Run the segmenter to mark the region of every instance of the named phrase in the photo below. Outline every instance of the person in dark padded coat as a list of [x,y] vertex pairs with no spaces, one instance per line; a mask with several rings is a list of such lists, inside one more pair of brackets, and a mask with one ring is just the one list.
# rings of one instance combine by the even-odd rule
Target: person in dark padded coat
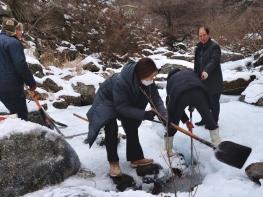
[[[214,119],[211,111],[210,110],[208,94],[207,95],[206,89],[201,81],[197,75],[193,70],[189,69],[181,70],[175,69],[169,73],[167,79],[167,88],[166,86],[167,94],[166,102],[168,114],[168,121],[178,125],[180,120],[185,123],[186,122],[189,130],[194,126],[187,122],[189,120],[187,116],[184,111],[187,106],[190,106],[196,108],[205,123],[210,131],[211,140],[214,144],[218,144],[222,141],[219,136],[219,130]],[[171,139],[170,152],[172,152],[172,145],[173,137],[177,130],[173,128],[168,128],[168,135]]]
[[28,113],[24,91],[24,84],[30,87],[30,90],[33,91],[36,89],[36,83],[31,72],[30,71],[26,62],[25,56],[22,44],[18,39],[17,35],[22,35],[23,30],[21,24],[12,18],[3,18],[2,29],[0,35],[0,101],[4,104],[11,114],[17,114],[19,118],[26,120],[28,119]]
[[[216,42],[210,38],[209,33],[209,28],[202,26],[198,28],[199,42],[196,47],[195,52],[194,71],[202,81],[206,88],[209,95],[209,98],[211,110],[216,123],[217,125],[218,123],[220,108],[220,104],[219,102],[221,93],[223,89],[223,80],[221,68],[220,64],[221,52],[220,46]],[[204,121],[202,120],[195,124],[199,126],[204,125]]]
[[92,146],[100,130],[104,125],[105,131],[105,140],[107,156],[110,166],[110,171],[109,175],[112,177],[120,176],[121,172],[117,150],[117,139],[118,131],[117,118],[121,121],[122,125],[127,137],[126,152],[127,160],[131,162],[131,167],[135,167],[152,164],[154,160],[145,158],[138,137],[138,128],[143,120],[153,120],[156,114],[152,110],[146,111],[145,110],[150,98],[154,104],[153,108],[157,109],[162,116],[167,117],[167,113],[162,100],[159,95],[156,84],[153,81],[158,72],[158,70],[154,62],[149,58],[142,58],[137,63],[132,61],[126,64],[120,73],[114,75],[101,84],[96,94],[94,102],[87,114],[89,121],[89,131],[88,136],[85,142]]

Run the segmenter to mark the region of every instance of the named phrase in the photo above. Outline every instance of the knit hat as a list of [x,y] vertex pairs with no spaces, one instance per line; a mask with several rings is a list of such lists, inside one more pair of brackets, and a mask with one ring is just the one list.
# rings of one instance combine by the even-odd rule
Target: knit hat
[[159,71],[158,70],[153,60],[149,58],[144,58],[140,59],[137,63],[135,67],[135,73],[138,79],[140,80],[145,78],[149,76],[155,72]]
[[18,21],[14,18],[3,17],[2,22],[2,29],[6,31],[7,33],[11,35],[15,33],[16,29],[19,28],[22,30],[23,30],[23,26],[20,22],[19,24]]

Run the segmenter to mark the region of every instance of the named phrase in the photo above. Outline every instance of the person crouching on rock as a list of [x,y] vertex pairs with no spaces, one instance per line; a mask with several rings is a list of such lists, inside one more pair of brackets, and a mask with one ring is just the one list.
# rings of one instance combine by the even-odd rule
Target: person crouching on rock
[[153,163],[153,159],[145,159],[138,135],[138,129],[143,120],[153,120],[156,114],[152,110],[146,111],[145,110],[150,98],[153,102],[157,111],[165,117],[167,117],[167,112],[164,106],[164,104],[158,92],[156,84],[154,83],[154,79],[158,72],[158,70],[152,59],[148,58],[142,58],[137,63],[132,61],[126,64],[120,73],[114,75],[103,83],[101,85],[96,94],[94,102],[87,114],[89,121],[89,131],[88,136],[85,142],[92,146],[101,128],[105,125],[105,140],[107,155],[110,167],[110,171],[109,175],[112,177],[121,176],[121,170],[119,164],[119,158],[117,152],[117,148],[118,138],[117,140],[118,130],[117,120],[118,118],[121,122],[127,138],[126,151],[127,160],[131,162],[131,167],[145,166]]
[[[193,126],[188,117],[185,113],[185,107],[190,106],[196,108],[199,113],[207,126],[209,130],[212,143],[218,145],[221,141],[219,134],[219,130],[216,122],[210,109],[209,102],[209,98],[203,84],[194,71],[190,69],[178,70],[180,69],[175,69],[169,73],[167,79],[167,88],[166,86],[167,94],[166,102],[168,114],[168,121],[178,125],[180,120],[184,123],[186,123],[188,129],[191,130]],[[173,154],[172,148],[173,146],[173,137],[176,132],[176,129],[169,127],[168,132],[167,143],[166,148],[169,155]]]

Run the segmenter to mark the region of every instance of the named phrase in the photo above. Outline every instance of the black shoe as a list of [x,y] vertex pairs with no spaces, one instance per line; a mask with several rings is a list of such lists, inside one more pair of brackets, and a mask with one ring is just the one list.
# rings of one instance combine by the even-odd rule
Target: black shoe
[[204,121],[202,120],[200,121],[195,123],[196,126],[201,126],[205,125]]

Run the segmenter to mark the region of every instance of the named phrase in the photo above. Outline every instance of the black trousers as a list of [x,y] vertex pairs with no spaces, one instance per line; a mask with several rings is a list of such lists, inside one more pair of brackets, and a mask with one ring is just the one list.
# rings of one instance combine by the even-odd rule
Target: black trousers
[[26,101],[24,93],[19,93],[21,94],[16,93],[12,94],[3,94],[1,93],[0,97],[0,101],[2,102],[12,115],[13,114],[17,114],[19,118],[20,118],[27,121],[28,119],[28,111],[26,103]]
[[[142,122],[140,121],[128,118],[120,118],[122,125],[123,128],[126,134],[126,156],[128,161],[133,161],[141,159],[145,158],[139,141],[138,130],[138,128]],[[115,119],[111,119],[105,126],[105,141],[108,161],[113,162],[119,161],[118,152],[117,154],[118,138],[117,140],[118,134],[118,129],[117,120]]]
[[[172,101],[172,97],[171,100],[169,104],[167,109],[168,111],[168,116],[169,122],[172,122],[178,125],[181,118],[185,112],[184,111],[186,107],[190,105],[191,106],[195,107],[200,114],[205,123],[209,130],[213,130],[217,128],[217,125],[215,121],[212,113],[209,108],[208,99],[204,92],[201,88],[196,88],[183,92],[175,102]],[[168,130],[168,136],[172,136],[176,133],[176,129],[170,128]]]
[[209,94],[209,99],[210,103],[211,111],[213,115],[215,122],[218,123],[220,110],[220,104],[219,100],[220,100],[221,93],[215,93],[213,94]]

